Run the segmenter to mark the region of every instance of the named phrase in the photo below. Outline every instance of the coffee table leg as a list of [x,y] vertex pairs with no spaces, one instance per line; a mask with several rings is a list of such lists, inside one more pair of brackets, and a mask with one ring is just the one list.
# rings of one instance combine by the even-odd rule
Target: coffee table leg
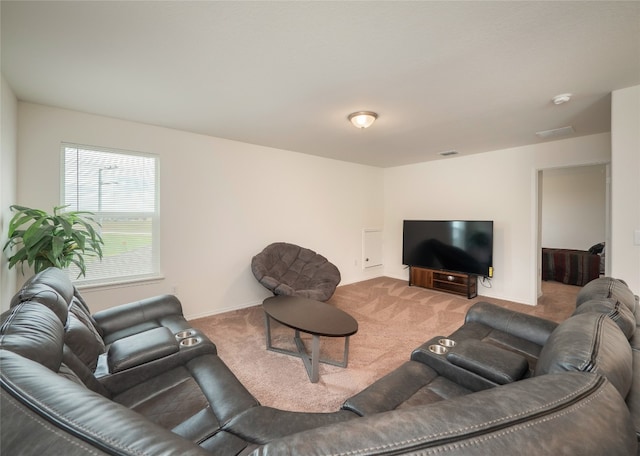
[[346,336],[345,339],[344,349],[343,358],[343,363],[338,367],[346,367],[348,364],[349,343],[350,336]]
[[300,337],[300,331],[295,329],[294,341],[297,348],[297,352],[292,351],[279,348],[272,346],[271,333],[270,316],[265,313],[266,345],[268,350],[289,355],[297,356],[301,358],[306,369],[311,382],[316,384],[319,380],[319,363],[321,362],[340,367],[346,367],[348,363],[349,341],[349,336],[345,337],[344,351],[342,362],[325,359],[320,359],[320,336],[316,335],[312,335],[312,347],[310,356],[305,349],[304,343]]
[[272,349],[271,336],[270,321],[270,317],[269,315],[265,313],[265,319],[266,339],[266,346],[267,350],[271,350]]
[[319,357],[320,359],[319,346],[320,344],[318,335],[313,335],[312,343],[311,366],[311,372],[310,379],[312,383],[317,383],[319,379]]

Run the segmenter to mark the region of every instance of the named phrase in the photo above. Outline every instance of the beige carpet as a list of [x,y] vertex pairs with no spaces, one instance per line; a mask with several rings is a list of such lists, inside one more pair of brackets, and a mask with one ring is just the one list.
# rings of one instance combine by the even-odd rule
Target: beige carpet
[[[329,303],[351,314],[359,322],[359,331],[351,337],[348,368],[342,368],[320,363],[320,381],[315,384],[310,383],[301,359],[265,350],[264,314],[260,306],[230,312],[192,321],[193,326],[201,330],[216,343],[220,356],[252,394],[264,405],[292,411],[326,412],[338,410],[343,401],[409,359],[412,350],[427,340],[440,335],[447,336],[461,325],[467,310],[473,303],[484,300],[530,314],[557,321],[567,318],[572,312],[579,287],[550,282],[543,282],[543,295],[536,307],[481,297],[470,300],[449,294],[408,286],[406,281],[383,277],[339,287]],[[344,338],[321,338],[321,356],[341,360]],[[294,350],[292,330],[274,323],[272,330],[274,345]],[[305,340],[310,344],[310,335]]]

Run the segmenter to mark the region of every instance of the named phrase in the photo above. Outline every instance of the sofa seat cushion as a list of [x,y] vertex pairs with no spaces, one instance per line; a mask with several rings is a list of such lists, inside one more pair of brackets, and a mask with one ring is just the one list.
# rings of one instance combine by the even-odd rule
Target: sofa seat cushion
[[424,363],[410,360],[377,381],[359,393],[346,400],[342,406],[343,410],[349,410],[362,416],[403,408],[429,404],[471,393],[471,391],[441,376],[433,369]]
[[174,334],[191,328],[190,324],[185,319],[182,315],[165,315],[165,316],[131,325],[118,330],[112,333],[106,334],[104,337],[104,341],[107,346],[118,340],[139,334],[158,328],[167,328]]
[[235,416],[246,410],[259,404],[217,355],[203,355],[191,360],[183,366],[171,369],[124,392],[113,397],[113,400],[145,416],[155,423],[197,443],[204,441],[220,430],[221,426]]

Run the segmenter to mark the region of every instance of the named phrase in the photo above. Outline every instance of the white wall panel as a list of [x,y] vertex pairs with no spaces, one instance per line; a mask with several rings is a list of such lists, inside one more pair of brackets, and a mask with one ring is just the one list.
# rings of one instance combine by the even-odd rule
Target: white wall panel
[[[0,133],[0,249],[5,245],[9,222],[12,216],[9,206],[16,203],[16,189],[17,185],[16,178],[17,144],[17,107],[18,103],[15,95],[2,75],[0,82],[0,110],[1,116]],[[8,309],[10,300],[16,290],[16,269],[7,270],[7,256],[0,252],[0,312]]]
[[640,228],[640,85],[625,89],[614,91],[612,97],[612,194],[611,261],[611,275],[625,280],[636,294],[640,294],[640,245],[634,243],[635,234]]
[[59,203],[60,141],[160,154],[161,261],[164,280],[149,284],[83,291],[93,310],[158,293],[176,293],[182,301],[188,317],[200,316],[260,303],[269,293],[256,282],[250,270],[251,257],[269,243],[277,241],[291,242],[316,250],[339,267],[344,284],[380,275],[381,271],[363,270],[359,264],[362,254],[361,230],[363,226],[382,226],[383,173],[381,169],[131,122],[27,103],[19,103],[19,132],[18,200],[26,205],[50,208]]
[[401,263],[402,241],[402,220],[407,219],[472,219],[494,221],[494,277],[489,288],[479,286],[479,294],[534,305],[537,299],[537,266],[539,251],[536,246],[538,236],[537,219],[537,175],[539,169],[607,162],[610,156],[610,134],[595,135],[442,160],[421,164],[385,169],[385,275],[408,279],[408,271]]
[[542,247],[587,250],[593,245],[606,240],[606,218],[607,214],[606,201],[606,165],[593,165],[589,166],[567,167],[543,170],[542,201]]

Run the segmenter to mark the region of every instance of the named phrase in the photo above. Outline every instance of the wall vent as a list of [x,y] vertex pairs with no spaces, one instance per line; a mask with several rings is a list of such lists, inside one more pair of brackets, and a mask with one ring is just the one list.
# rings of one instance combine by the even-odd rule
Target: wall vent
[[448,156],[457,155],[458,153],[458,151],[454,150],[449,150],[447,151],[439,152],[439,155],[444,156]]
[[549,130],[539,131],[535,133],[538,137],[545,139],[549,138],[554,137],[569,135],[575,132],[574,128],[571,126],[568,126]]

